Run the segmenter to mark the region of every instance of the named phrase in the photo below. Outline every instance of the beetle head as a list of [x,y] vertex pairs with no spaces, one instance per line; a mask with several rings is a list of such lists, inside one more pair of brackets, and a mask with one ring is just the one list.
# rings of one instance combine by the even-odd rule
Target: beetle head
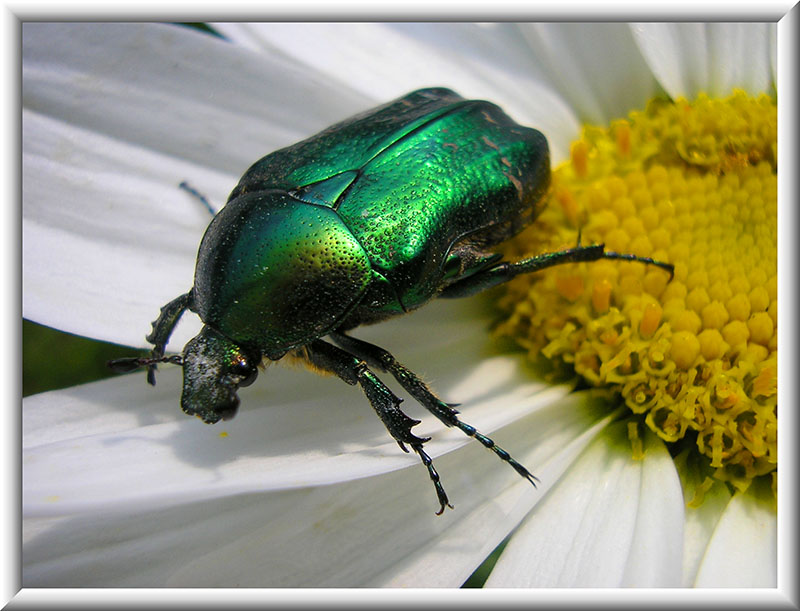
[[199,416],[205,423],[215,423],[221,419],[226,420],[231,419],[235,414],[239,404],[239,399],[236,393],[238,388],[250,385],[255,381],[258,371],[257,366],[262,357],[258,352],[246,349],[236,344],[214,329],[204,326],[201,332],[185,346],[183,356],[184,375],[181,407],[187,414]]

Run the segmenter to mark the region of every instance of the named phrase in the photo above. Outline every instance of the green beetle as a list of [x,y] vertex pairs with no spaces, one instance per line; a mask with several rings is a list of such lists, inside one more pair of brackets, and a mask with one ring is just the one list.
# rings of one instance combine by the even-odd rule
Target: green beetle
[[[438,399],[416,375],[397,362],[389,352],[346,334],[353,328],[412,311],[436,297],[461,297],[474,294],[515,277],[562,263],[612,258],[652,263],[672,272],[672,265],[604,250],[602,245],[585,246],[506,263],[491,247],[519,232],[539,214],[550,183],[549,145],[541,132],[515,123],[497,105],[481,100],[467,100],[447,88],[422,89],[333,126],[308,139],[263,157],[246,172],[224,206],[214,217],[200,242],[193,288],[164,306],[147,340],[154,345],[151,358],[127,358],[109,364],[120,372],[147,365],[149,383],[154,384],[156,362],[180,363],[184,369],[181,409],[210,423],[233,417],[239,404],[236,390],[255,381],[261,359],[277,360],[289,353],[360,388],[403,451],[410,446],[421,458],[437,491],[440,515],[450,503],[421,439],[410,431],[417,422],[399,409],[400,401],[370,368],[391,374],[408,393],[447,426],[455,426],[491,450],[533,484],[537,478],[490,439],[459,419],[453,405]],[[185,347],[182,355],[164,356],[165,346],[179,318],[188,309],[198,314],[205,326]]]

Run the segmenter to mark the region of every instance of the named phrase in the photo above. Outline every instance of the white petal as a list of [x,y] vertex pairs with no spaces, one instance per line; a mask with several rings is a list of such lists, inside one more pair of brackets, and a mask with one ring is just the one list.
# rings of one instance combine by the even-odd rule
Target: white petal
[[[26,585],[358,585],[389,580],[383,571],[420,553],[446,544],[450,526],[470,518],[496,530],[499,542],[511,528],[506,517],[519,498],[539,494],[508,467],[457,431],[446,430],[429,415],[414,433],[435,436],[427,446],[457,509],[437,519],[435,497],[426,473],[415,457],[399,451],[359,391],[336,380],[276,367],[241,393],[243,408],[235,420],[211,428],[178,413],[179,371],[163,368],[156,389],[149,389],[140,374],[25,399],[23,431],[24,578]],[[387,323],[367,330],[362,337],[397,348],[396,352],[409,367],[432,379],[442,396],[451,400],[469,399],[460,407],[463,419],[487,433],[497,430],[496,439],[520,459],[538,466],[564,442],[585,430],[585,418],[549,405],[570,390],[531,383],[520,357],[486,358],[485,329],[466,315],[478,305],[467,302],[436,304],[406,320]],[[483,539],[468,541],[463,554],[450,570],[429,577],[447,585],[459,585],[482,560]],[[407,402],[409,414],[419,417],[421,410]],[[541,435],[547,438],[541,446],[531,447]]]
[[23,29],[23,106],[131,142],[227,172],[240,173],[259,155],[310,134],[351,113],[369,107],[352,90],[305,67],[301,68],[281,57],[258,55],[212,36],[181,27],[150,24],[61,24],[27,23]]
[[[140,345],[159,306],[191,286],[195,252],[208,218],[201,206],[176,186],[186,179],[220,207],[242,172],[259,157],[365,107],[360,97],[320,76],[276,58],[267,58],[215,38],[173,26],[125,24],[59,24],[25,23],[23,29],[23,316],[77,334]],[[178,342],[190,335],[178,330]]]
[[725,95],[735,87],[743,88],[748,91],[756,93],[768,91],[771,84],[771,76],[770,63],[772,54],[770,32],[771,24],[708,24],[709,52],[713,68],[708,89],[718,95]]
[[[658,91],[658,85],[649,67],[642,57],[627,25],[620,24],[530,24],[523,31],[537,61],[538,69],[569,104],[582,122],[605,124],[613,119],[626,116],[631,109],[640,108]],[[569,135],[570,141],[580,135],[576,132]]]
[[533,79],[532,59],[513,24],[498,24],[497,28],[482,28],[475,24],[417,23],[336,23],[275,23],[265,24],[224,23],[212,25],[225,35],[252,48],[257,47],[269,54],[278,50],[303,65],[336,78],[343,86],[356,88],[368,101],[381,102],[404,94],[414,89],[427,86],[451,86],[468,96],[493,94],[505,102],[519,95]]
[[[370,581],[370,585],[385,587],[451,587],[461,585],[481,563],[508,535],[560,479],[564,473],[592,440],[606,427],[612,418],[605,409],[599,409],[580,394],[573,393],[561,401],[555,402],[493,437],[505,447],[512,449],[523,464],[535,466],[533,470],[541,480],[536,489],[514,476],[503,488],[490,483],[504,472],[484,471],[467,498],[467,503],[460,503],[453,514],[456,519],[444,528],[428,534],[428,539],[411,554],[390,566],[380,575]],[[473,456],[463,455],[470,467],[470,474],[487,465],[481,461],[480,449],[473,446],[467,449]],[[495,492],[482,498],[481,504],[473,502],[475,497],[491,486]]]
[[642,470],[638,509],[633,539],[622,583],[623,587],[680,587],[683,542],[682,538],[685,517],[683,493],[673,460],[665,444],[654,434],[647,429],[644,444],[645,457],[641,463]]
[[709,82],[708,71],[707,43],[704,24],[693,23],[681,24],[655,23],[657,24],[638,24],[632,29],[639,44],[642,54],[650,64],[656,77],[669,94],[675,97],[682,95],[690,97],[707,87]]
[[533,510],[505,548],[486,583],[486,587],[662,587],[679,585],[683,514],[682,497],[677,475],[664,445],[648,432],[645,459],[641,462],[632,460],[622,424],[610,428],[589,447],[546,498]]
[[697,573],[695,587],[776,588],[777,584],[777,516],[773,507],[751,494],[735,494],[730,501],[715,529]]
[[[241,390],[242,415],[215,427],[203,426],[179,413],[181,368],[164,366],[155,389],[147,386],[141,373],[25,399],[24,448],[33,459],[27,464],[26,507],[35,512],[47,512],[51,504],[41,500],[57,496],[62,507],[74,504],[77,512],[85,505],[108,500],[129,503],[158,498],[171,502],[185,494],[214,495],[208,481],[222,481],[226,486],[247,489],[253,485],[288,486],[294,475],[270,465],[250,470],[231,465],[214,473],[207,468],[203,449],[235,445],[241,456],[259,455],[266,444],[280,461],[282,455],[314,454],[313,447],[338,447],[338,438],[365,439],[370,452],[379,445],[395,464],[390,469],[407,462],[370,411],[358,387],[350,387],[333,378],[312,375],[302,367],[269,366],[254,385]],[[526,396],[547,387],[523,383],[509,357],[485,360],[486,320],[475,315],[476,302],[442,302],[439,302],[414,315],[360,331],[357,335],[394,349],[411,366],[416,366],[421,375],[437,374],[437,387],[447,391],[452,385],[457,396],[496,402],[494,394],[505,387]],[[300,410],[320,416],[299,418],[303,430],[310,426],[319,438],[287,440],[285,431],[272,437],[276,422],[295,430]],[[102,455],[104,460],[75,470],[74,452],[81,462],[84,456]],[[148,468],[143,462],[130,463],[130,454],[145,456],[154,462]],[[331,401],[330,392],[337,392],[335,402],[344,413],[326,405]],[[498,410],[488,418],[507,417],[508,410]],[[365,410],[350,410],[350,403],[363,402]],[[452,438],[462,443],[466,438],[451,434]],[[262,471],[279,480],[265,479]],[[424,423],[437,431],[435,422]],[[495,428],[508,422],[494,421]],[[229,436],[219,439],[221,429]]]
[[[44,115],[23,109],[23,158],[22,289],[24,317],[65,331],[114,342],[142,346],[159,306],[191,287],[197,246],[211,217],[198,202],[178,189],[175,180],[196,175],[215,201],[224,201],[223,184],[234,184],[234,178],[185,161],[68,124]],[[180,330],[175,337],[179,346],[198,329],[196,324]]]
[[489,28],[473,24],[415,23],[301,24],[277,23],[265,24],[221,23],[212,25],[226,36],[248,47],[272,54],[279,52],[312,69],[332,75],[344,86],[357,88],[367,100],[385,101],[421,87],[446,86],[469,98],[482,98],[497,103],[517,121],[540,129],[550,138],[554,159],[563,159],[568,151],[567,144],[578,132],[579,124],[572,109],[547,81],[539,59],[532,55],[515,24],[490,24]]
[[[685,506],[685,516],[683,550],[683,572],[681,583],[683,587],[690,587],[694,584],[701,561],[715,529],[731,498],[731,494],[723,482],[717,481],[705,492],[702,503],[698,507]],[[691,493],[695,486],[702,484],[704,478],[700,469],[695,464],[687,466],[684,455],[676,459],[676,466]]]
[[650,65],[655,76],[672,97],[682,96],[692,98],[702,91],[717,96],[727,96],[735,86],[753,93],[767,91],[770,85],[770,24],[745,23],[737,24],[699,24],[695,23],[663,24],[650,23],[633,26],[633,32],[642,53]]

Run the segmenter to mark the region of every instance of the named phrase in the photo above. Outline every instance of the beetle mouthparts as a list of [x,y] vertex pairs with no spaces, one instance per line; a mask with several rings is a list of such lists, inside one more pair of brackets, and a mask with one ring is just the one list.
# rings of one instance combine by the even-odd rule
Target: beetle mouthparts
[[190,415],[194,415],[201,419],[205,424],[215,424],[221,420],[225,421],[230,420],[236,415],[240,401],[234,390],[230,390],[227,400],[223,403],[220,403],[210,408],[196,409],[190,404],[186,404],[182,401],[183,411]]
[[234,417],[240,402],[236,392],[240,386],[247,386],[255,379],[260,355],[252,354],[213,328],[205,326],[199,334],[187,343],[183,352],[184,375],[181,405],[184,412],[191,415],[198,415],[205,423],[217,423],[220,419],[228,420]]

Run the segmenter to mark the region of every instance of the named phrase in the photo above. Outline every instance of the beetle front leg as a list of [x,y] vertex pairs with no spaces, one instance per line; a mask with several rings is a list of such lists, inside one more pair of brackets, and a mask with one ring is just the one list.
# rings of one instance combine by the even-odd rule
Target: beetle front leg
[[[151,359],[156,361],[162,358],[170,336],[181,316],[190,305],[192,301],[192,295],[191,291],[174,299],[161,308],[159,316],[152,324],[152,332],[146,336],[146,340],[154,345],[151,355]],[[154,362],[148,365],[147,379],[149,384],[155,385],[155,374],[156,366]]]
[[365,362],[347,351],[321,340],[315,340],[299,353],[313,365],[323,370],[334,374],[350,385],[359,384],[376,412],[392,436],[404,452],[408,452],[406,444],[416,452],[427,469],[435,488],[440,507],[436,515],[441,515],[446,507],[452,507],[440,481],[440,477],[434,466],[431,458],[423,449],[423,444],[430,439],[414,436],[410,429],[420,422],[409,417],[398,407],[402,400],[393,394],[389,388],[368,368]]
[[439,399],[418,376],[402,365],[387,351],[375,345],[352,337],[341,332],[335,332],[330,335],[337,344],[361,358],[374,367],[391,374],[410,395],[448,427],[456,427],[468,436],[474,438],[486,448],[491,450],[502,460],[507,463],[519,474],[535,486],[538,479],[528,471],[528,469],[518,462],[505,450],[496,444],[493,440],[458,418],[458,411],[454,409],[456,404],[448,404]]

